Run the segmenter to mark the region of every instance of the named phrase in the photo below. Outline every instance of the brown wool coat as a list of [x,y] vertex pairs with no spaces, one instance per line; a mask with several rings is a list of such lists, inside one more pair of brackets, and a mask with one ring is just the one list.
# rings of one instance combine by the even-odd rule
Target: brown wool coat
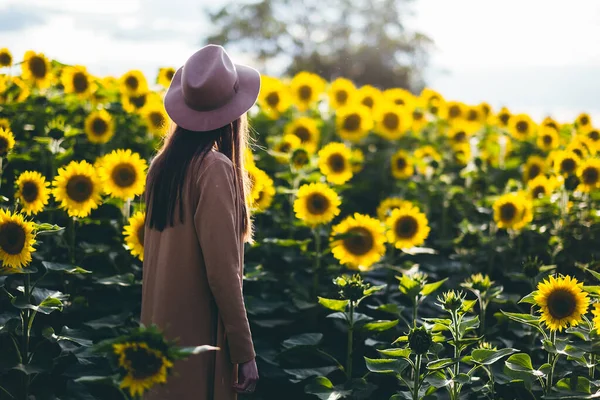
[[150,400],[229,400],[238,398],[231,386],[237,378],[237,364],[252,360],[255,355],[242,294],[243,246],[238,227],[242,216],[232,162],[223,154],[210,151],[201,164],[191,162],[184,187],[184,223],[179,223],[160,232],[146,226],[144,241],[143,285],[141,322],[147,326],[154,323],[163,330],[168,339],[178,339],[178,344],[184,346],[213,345],[220,347],[220,351],[200,354],[175,363],[173,374],[165,385],[151,390],[143,399]]

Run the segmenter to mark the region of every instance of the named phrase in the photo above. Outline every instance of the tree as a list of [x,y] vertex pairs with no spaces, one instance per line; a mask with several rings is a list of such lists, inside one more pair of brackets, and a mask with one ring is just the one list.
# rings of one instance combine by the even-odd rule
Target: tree
[[215,33],[207,38],[207,42],[236,47],[252,54],[263,66],[262,70],[271,71],[273,65],[282,65],[285,73],[292,74],[302,70],[314,72],[327,79],[343,76],[352,80],[357,84],[371,84],[380,88],[401,87],[417,90],[423,85],[421,72],[427,62],[427,52],[432,40],[420,33],[407,31],[401,21],[407,14],[407,6],[412,0],[258,0],[252,3],[240,4],[233,1],[214,12],[206,11],[215,28]]

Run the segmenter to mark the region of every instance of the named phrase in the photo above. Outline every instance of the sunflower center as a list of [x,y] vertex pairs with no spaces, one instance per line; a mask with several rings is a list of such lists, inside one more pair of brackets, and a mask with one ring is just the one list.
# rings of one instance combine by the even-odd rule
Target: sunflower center
[[399,157],[396,161],[396,165],[397,169],[402,170],[403,170],[406,168],[407,164],[407,162],[405,158],[403,157]]
[[335,95],[336,97],[336,101],[341,104],[345,104],[348,98],[348,94],[347,91],[343,90],[338,90]]
[[331,169],[333,172],[338,173],[343,172],[346,168],[346,159],[340,154],[333,154],[329,157],[328,161],[328,164]]
[[362,104],[368,107],[368,108],[372,108],[374,104],[374,100],[373,98],[369,96],[370,97],[366,97],[362,100]]
[[145,227],[145,226],[146,225],[142,224],[138,227],[137,234],[137,238],[139,242],[143,247],[144,243]]
[[330,202],[327,197],[320,193],[313,193],[307,200],[307,208],[310,213],[314,215],[321,215],[325,213],[330,207]]
[[8,254],[13,255],[19,254],[25,246],[26,234],[22,226],[14,222],[10,222],[3,224],[0,228],[0,248]]
[[154,376],[159,372],[163,364],[163,360],[157,353],[151,352],[143,348],[130,348],[125,351],[126,357],[130,364],[131,371],[130,371],[134,379],[141,380]]
[[570,173],[574,171],[576,167],[576,163],[574,159],[570,158],[567,158],[561,161],[561,169],[563,172]]
[[499,118],[502,123],[502,124],[506,125],[508,123],[510,116],[509,114],[504,113],[499,115]]
[[559,128],[557,124],[553,121],[550,121],[546,123],[546,126],[548,126],[558,131]]
[[88,79],[86,75],[82,72],[78,72],[73,75],[72,82],[76,93],[83,93],[88,89],[89,85]]
[[424,113],[423,112],[419,110],[414,110],[412,114],[414,120],[419,121],[423,119],[424,115]]
[[298,92],[300,99],[304,101],[308,101],[311,99],[312,95],[312,89],[310,86],[306,85],[302,85],[299,89]]
[[414,217],[410,216],[403,216],[396,221],[394,228],[394,230],[397,236],[404,239],[409,239],[413,237],[417,233],[418,229],[418,223]]
[[538,198],[541,196],[545,195],[546,193],[545,187],[542,185],[538,185],[532,189],[532,194],[534,198]]
[[125,85],[130,89],[133,91],[137,90],[139,86],[139,82],[137,78],[135,76],[129,75],[125,80]]
[[8,147],[8,142],[5,137],[0,137],[0,156],[6,155]]
[[171,81],[174,75],[175,71],[176,70],[170,69],[166,71],[165,76],[169,81]]
[[588,131],[588,136],[591,140],[596,141],[598,141],[600,138],[600,132],[597,130],[593,130],[589,132]]
[[399,124],[400,121],[398,116],[394,113],[388,112],[390,113],[386,113],[383,119],[383,124],[387,129],[391,130],[395,130],[398,128]]
[[307,142],[310,140],[311,136],[310,132],[307,128],[303,126],[300,126],[295,129],[294,133],[297,137],[301,139],[302,143]]
[[518,121],[516,124],[516,130],[520,133],[526,133],[528,130],[529,124],[525,121]]
[[129,99],[130,103],[132,104],[138,109],[142,108],[146,103],[146,96],[144,93],[143,95],[137,96],[130,96]]
[[450,118],[458,118],[461,114],[461,112],[460,107],[456,105],[451,105],[448,110],[448,114]]
[[29,181],[25,181],[27,182],[24,182],[21,188],[21,194],[24,200],[29,203],[33,202],[37,199],[39,191],[38,186],[35,182]]
[[89,176],[82,175],[75,175],[69,179],[66,187],[66,191],[69,198],[75,201],[80,203],[85,201],[89,199],[93,192],[93,183]]
[[292,157],[293,164],[297,167],[301,167],[307,164],[309,161],[308,153],[305,150],[301,149],[297,149],[299,150],[295,151]]
[[348,230],[346,234],[350,235],[343,240],[344,246],[346,250],[354,255],[360,256],[366,254],[373,248],[374,242],[373,236],[369,230],[365,228],[361,227],[355,227]]
[[165,123],[165,119],[162,113],[160,112],[155,111],[150,113],[149,114],[149,119],[153,127],[157,128],[161,128],[164,124]]
[[457,142],[461,142],[461,143],[465,141],[466,139],[466,132],[464,131],[457,131],[454,136],[454,140]]
[[500,219],[503,221],[511,221],[516,217],[517,213],[517,207],[512,203],[505,203],[507,204],[503,204],[500,208]]
[[266,97],[266,101],[269,106],[273,107],[277,106],[280,101],[280,97],[278,93],[279,92],[270,92]]
[[582,178],[584,183],[590,185],[595,184],[598,182],[599,178],[599,170],[593,167],[587,167],[583,170],[582,174]]
[[469,110],[469,112],[467,114],[467,120],[472,122],[478,120],[479,116],[477,111],[475,110]]
[[581,117],[580,120],[581,125],[587,125],[589,122],[589,117],[585,115]]
[[122,188],[129,187],[135,183],[137,175],[135,168],[131,164],[127,163],[121,163],[114,167],[111,176],[113,182],[118,186]]
[[5,52],[1,52],[0,55],[0,66],[7,66],[11,64],[12,62],[12,58],[9,54]]
[[280,145],[279,151],[283,153],[287,153],[291,150],[291,146],[290,143],[287,142]]
[[550,135],[544,135],[542,140],[545,145],[549,145],[552,144],[553,140],[552,136]]
[[360,127],[361,123],[361,119],[360,115],[354,113],[347,116],[344,121],[343,128],[344,130],[349,131],[357,131]]
[[541,170],[540,166],[536,164],[531,164],[528,171],[528,175],[529,179],[533,179],[534,178],[540,174]]
[[547,302],[548,310],[552,317],[556,319],[562,319],[571,316],[576,309],[577,301],[574,294],[570,291],[563,289],[555,289],[548,295]]
[[405,99],[399,98],[398,98],[394,100],[394,103],[397,105],[404,105],[406,104],[404,100]]
[[97,136],[101,136],[105,134],[106,133],[108,129],[108,125],[107,121],[101,118],[95,118],[92,123],[91,126],[92,133]]
[[47,66],[45,61],[43,58],[36,56],[32,56],[28,62],[29,68],[31,72],[36,78],[41,79],[45,78],[47,74]]

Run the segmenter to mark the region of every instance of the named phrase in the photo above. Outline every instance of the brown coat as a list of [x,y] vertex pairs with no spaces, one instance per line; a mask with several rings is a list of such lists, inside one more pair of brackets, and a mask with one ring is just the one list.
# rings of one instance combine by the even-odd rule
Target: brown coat
[[[243,246],[238,227],[242,216],[232,162],[221,153],[214,151],[208,153],[200,165],[196,161],[190,164],[183,191],[184,223],[179,223],[160,232],[146,227],[144,241],[143,286],[141,323],[148,325],[155,324],[163,330],[168,339],[177,339],[181,346],[216,345],[221,351],[204,353],[175,363],[173,374],[166,384],[150,391],[144,398],[150,400],[229,400],[238,398],[231,387],[237,376],[237,364],[252,360],[255,356],[242,293],[243,259]],[[176,221],[180,212],[176,209]]]

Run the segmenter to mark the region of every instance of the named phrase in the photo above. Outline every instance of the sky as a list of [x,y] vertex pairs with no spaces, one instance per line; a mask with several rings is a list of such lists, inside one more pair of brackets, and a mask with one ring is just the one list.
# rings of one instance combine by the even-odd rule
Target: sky
[[[430,65],[425,72],[428,85],[439,91],[447,98],[472,103],[487,101],[494,107],[507,106],[514,112],[527,112],[537,119],[551,115],[562,121],[569,121],[582,111],[589,112],[600,126],[600,0],[415,0],[411,8],[413,13],[405,22],[408,28],[424,33],[434,40]],[[221,4],[225,0],[0,0],[0,47],[8,47],[18,59],[27,49],[33,49],[65,63],[86,65],[95,75],[119,75],[130,69],[140,69],[152,77],[160,66],[180,66],[201,44],[210,27],[202,8]],[[248,55],[230,52],[234,60],[252,65],[253,61]]]

